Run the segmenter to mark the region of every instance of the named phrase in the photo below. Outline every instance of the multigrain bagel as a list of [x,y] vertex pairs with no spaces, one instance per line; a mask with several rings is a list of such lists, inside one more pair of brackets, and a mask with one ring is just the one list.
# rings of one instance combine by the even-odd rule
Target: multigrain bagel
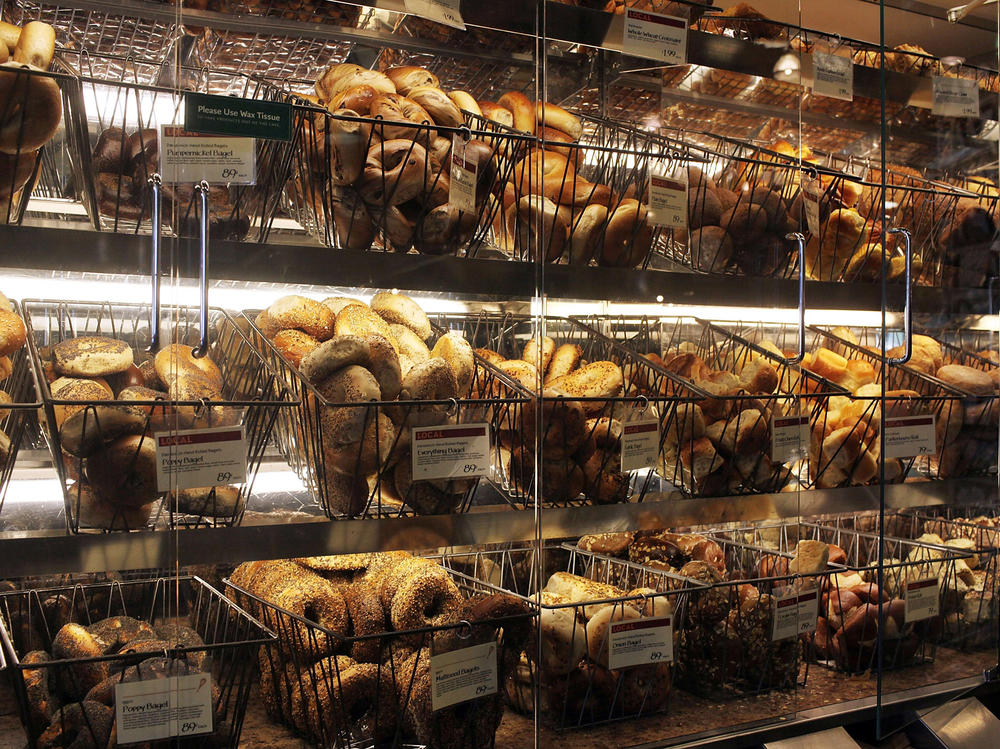
[[102,377],[126,371],[133,363],[133,355],[131,347],[123,341],[111,338],[98,336],[83,336],[63,340],[53,346],[51,350],[54,367],[58,374],[79,377]]
[[430,322],[426,314],[415,301],[401,293],[379,292],[373,296],[370,303],[371,309],[389,323],[396,323],[410,328],[421,340],[426,341],[430,336],[432,331]]
[[430,357],[439,357],[445,360],[451,368],[455,376],[458,396],[463,398],[467,397],[475,374],[475,361],[472,348],[466,339],[458,332],[451,331],[438,339],[430,353]]
[[9,356],[22,347],[26,341],[26,328],[20,317],[12,311],[0,309],[0,356]]
[[0,64],[0,100],[6,103],[0,116],[0,152],[15,154],[39,149],[52,138],[58,129],[62,115],[61,93],[58,84],[51,78],[33,74],[31,66],[15,63]]
[[[397,631],[446,626],[458,623],[463,610],[463,600],[460,592],[448,573],[441,566],[433,565],[424,568],[402,581],[393,596],[389,613],[391,623]],[[416,635],[419,641],[424,635]]]
[[320,341],[324,341],[330,338],[333,332],[333,325],[334,315],[328,307],[320,302],[298,295],[289,295],[280,298],[267,308],[268,319],[281,330],[294,329],[300,330]]

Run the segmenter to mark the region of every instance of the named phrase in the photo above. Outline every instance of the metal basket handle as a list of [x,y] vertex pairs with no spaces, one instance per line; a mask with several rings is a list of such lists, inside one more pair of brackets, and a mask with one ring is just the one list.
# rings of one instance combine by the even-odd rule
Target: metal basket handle
[[199,294],[200,298],[200,338],[199,345],[193,350],[192,355],[197,358],[205,356],[208,352],[209,345],[208,324],[208,287],[207,283],[208,261],[209,217],[208,198],[209,184],[203,179],[195,188],[196,194],[199,199],[200,217],[200,229],[199,238],[200,260]]
[[891,357],[887,360],[891,364],[906,364],[912,356],[912,307],[911,303],[912,295],[912,256],[910,231],[904,228],[893,228],[888,230],[888,234],[901,234],[904,240],[905,262],[905,288],[904,311],[904,353],[902,357],[895,358]]
[[798,292],[798,348],[795,356],[783,359],[786,365],[794,365],[799,363],[804,359],[805,353],[805,280],[806,276],[805,261],[805,236],[799,232],[794,232],[786,235],[786,240],[796,241],[798,247],[799,269]]
[[152,189],[152,207],[151,262],[152,304],[150,315],[150,344],[147,350],[154,354],[158,352],[160,340],[160,277],[161,221],[160,216],[162,179],[158,173],[154,173],[148,181]]

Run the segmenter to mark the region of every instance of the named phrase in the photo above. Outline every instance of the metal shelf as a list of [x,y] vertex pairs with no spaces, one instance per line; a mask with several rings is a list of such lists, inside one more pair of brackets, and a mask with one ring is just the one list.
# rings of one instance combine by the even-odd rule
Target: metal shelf
[[[495,507],[477,507],[468,513],[421,517],[303,522],[286,524],[108,534],[84,534],[70,536],[54,531],[0,533],[0,543],[4,550],[4,574],[13,577],[31,574],[162,568],[276,558],[414,548],[414,544],[466,546],[536,539],[536,512],[530,511],[499,510]],[[669,527],[762,521],[794,517],[878,510],[880,501],[878,486],[790,493],[697,499],[654,494],[642,503],[544,509],[541,514],[541,535],[546,538],[574,537],[589,533],[636,529],[640,525]],[[892,485],[885,487],[886,509],[955,504],[984,504],[996,501],[997,480],[986,478]]]
[[[312,246],[217,241],[212,243],[209,277],[217,282],[253,282],[408,289],[524,302],[535,294],[538,268],[533,263],[443,256],[338,250]],[[797,281],[779,279],[714,276],[679,271],[550,265],[542,268],[544,293],[551,298],[620,302],[655,303],[659,296],[665,303],[731,306],[791,308],[797,306]],[[25,226],[0,226],[0,243],[4,248],[0,268],[141,276],[149,273],[149,237],[104,232]],[[821,309],[879,310],[882,302],[879,284],[807,283],[806,305]],[[915,310],[931,313],[988,313],[993,302],[988,289],[948,289],[917,287],[914,291]],[[179,278],[198,278],[198,249],[196,240],[164,238],[163,256]],[[901,309],[904,290],[895,285],[888,290],[888,307]]]

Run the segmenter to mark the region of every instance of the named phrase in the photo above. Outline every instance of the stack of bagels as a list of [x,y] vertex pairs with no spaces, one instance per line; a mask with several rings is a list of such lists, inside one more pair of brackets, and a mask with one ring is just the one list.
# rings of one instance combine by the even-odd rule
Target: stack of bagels
[[[256,327],[311,387],[304,395],[305,422],[315,436],[307,438],[314,449],[320,491],[330,511],[353,516],[366,513],[370,502],[397,507],[400,500],[420,515],[452,512],[475,485],[476,479],[413,481],[409,442],[411,428],[439,425],[470,416],[467,410],[454,415],[450,405],[422,405],[405,402],[426,400],[445,401],[469,399],[478,366],[471,346],[458,331],[441,335],[428,347],[434,332],[427,316],[418,304],[404,294],[384,292],[374,295],[368,304],[356,298],[332,297],[319,301],[298,295],[279,299],[255,318]],[[390,486],[399,500],[390,501]],[[378,496],[377,501],[369,499],[373,490]]]
[[[338,246],[350,249],[369,249],[379,234],[386,246],[398,252],[416,251],[429,254],[455,253],[471,239],[478,226],[478,216],[494,180],[498,161],[492,143],[476,138],[465,143],[463,157],[477,164],[476,212],[461,211],[449,201],[453,130],[436,130],[434,126],[457,128],[467,125],[462,109],[475,101],[463,91],[444,93],[436,76],[424,68],[405,66],[380,72],[345,63],[330,66],[315,83],[316,97],[308,97],[329,111],[315,115],[304,136],[308,179],[325,186],[311,203],[328,225],[332,216]],[[299,185],[297,189],[309,193],[309,185]]]
[[[26,343],[26,329],[23,321],[15,312],[9,300],[0,291],[0,406],[13,403],[13,397],[3,388],[5,381],[13,375],[13,363],[11,359]],[[14,449],[9,435],[0,427],[0,472],[4,469],[13,454]],[[0,408],[0,426],[6,421],[7,410]]]
[[[62,96],[59,86],[53,78],[32,73],[49,70],[55,51],[55,31],[51,25],[34,20],[23,27],[0,21],[0,130],[0,202],[9,204],[16,194],[27,185],[35,171],[40,149],[55,135],[61,122],[62,112]],[[10,212],[7,208],[3,213],[9,220]]]
[[[583,346],[569,342],[558,345],[553,338],[534,336],[526,342],[519,358],[508,359],[494,350],[476,349],[479,355],[518,382],[528,391],[541,394],[546,400],[540,404],[533,398],[521,409],[519,422],[507,425],[511,431],[505,435],[511,447],[509,463],[511,479],[519,490],[527,493],[534,486],[535,440],[541,440],[542,450],[537,495],[545,502],[567,502],[583,494],[591,502],[603,504],[626,501],[629,491],[629,475],[620,471],[622,423],[613,400],[623,395],[624,382],[622,365],[606,360],[588,362],[583,359]],[[539,407],[542,411],[540,433],[537,419]],[[598,400],[572,400],[583,398]]]
[[[401,552],[385,552],[244,563],[234,571],[229,595],[280,634],[277,645],[260,649],[261,696],[269,713],[316,741],[330,746],[347,734],[352,741],[390,742],[405,739],[442,749],[491,746],[504,709],[498,695],[439,710],[432,711],[430,656],[458,647],[493,642],[499,644],[498,680],[501,684],[524,646],[532,624],[528,603],[505,593],[471,595],[437,562]],[[458,627],[462,621],[472,626],[467,631]],[[302,618],[294,619],[273,606]]]
[[[49,426],[73,484],[66,489],[73,517],[79,526],[109,530],[132,530],[146,527],[160,494],[157,487],[156,429],[185,429],[239,424],[240,409],[208,404],[224,400],[222,370],[207,356],[195,357],[190,346],[169,343],[153,357],[135,360],[133,349],[125,340],[101,336],[68,338],[39,350],[41,372],[48,385],[54,420]],[[210,518],[234,518],[241,508],[241,492],[238,486],[223,485],[168,492],[167,498],[170,511]],[[173,405],[171,401],[197,402],[203,405]]]

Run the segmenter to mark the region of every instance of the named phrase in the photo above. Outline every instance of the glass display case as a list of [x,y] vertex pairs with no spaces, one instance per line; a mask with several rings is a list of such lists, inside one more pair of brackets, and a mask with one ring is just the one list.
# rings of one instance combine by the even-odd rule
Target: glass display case
[[[996,567],[1000,368],[997,307],[999,20],[993,8],[806,0],[726,6],[678,0],[539,2],[213,0],[209,2],[6,0],[0,39],[10,50],[0,142],[0,176],[9,174],[0,266],[0,648],[20,720],[0,723],[1,740],[42,747],[83,730],[100,746],[174,738],[183,746],[303,743],[328,747],[676,746],[726,740],[757,744],[830,726],[861,724],[876,745],[918,720],[919,710],[996,692],[1000,631]],[[209,675],[206,705],[152,733],[123,712],[140,681],[165,691]]]

